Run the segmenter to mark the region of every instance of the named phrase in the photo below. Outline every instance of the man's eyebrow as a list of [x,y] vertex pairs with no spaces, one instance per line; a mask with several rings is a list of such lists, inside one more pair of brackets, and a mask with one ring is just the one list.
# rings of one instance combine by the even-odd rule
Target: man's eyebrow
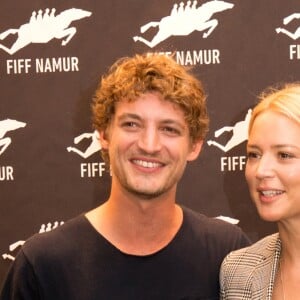
[[167,124],[172,125],[178,126],[183,129],[187,127],[188,126],[184,123],[183,122],[172,119],[165,119],[160,123],[164,124],[169,125]]
[[124,113],[118,116],[118,120],[127,119],[125,118],[130,118],[139,120],[143,119],[138,115],[133,113]]
[[[168,118],[164,119],[159,120],[159,123],[165,125],[173,125],[178,126],[183,129],[184,129],[188,126],[186,124],[182,122],[175,119],[171,119]],[[139,120],[140,121],[144,119],[139,115],[134,113],[124,113],[120,115],[116,118],[120,121],[124,120],[128,118],[129,119]]]

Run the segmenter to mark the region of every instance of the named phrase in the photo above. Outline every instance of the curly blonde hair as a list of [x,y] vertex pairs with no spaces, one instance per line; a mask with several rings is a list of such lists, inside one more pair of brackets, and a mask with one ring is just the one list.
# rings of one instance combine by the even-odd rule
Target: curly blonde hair
[[[206,104],[206,96],[202,84],[196,77],[191,74],[187,68],[180,65],[171,57],[159,54],[136,54],[135,56],[122,58],[118,60],[112,65],[107,74],[102,77],[98,87],[95,92],[92,104],[93,122],[94,128],[99,131],[105,131],[109,124],[115,112],[115,104],[123,99],[130,101],[134,101],[142,95],[149,92],[158,92],[165,100],[178,105],[184,113],[189,129],[191,140],[193,142],[204,139],[208,131],[209,119]],[[102,150],[103,161],[109,162],[108,154]]]

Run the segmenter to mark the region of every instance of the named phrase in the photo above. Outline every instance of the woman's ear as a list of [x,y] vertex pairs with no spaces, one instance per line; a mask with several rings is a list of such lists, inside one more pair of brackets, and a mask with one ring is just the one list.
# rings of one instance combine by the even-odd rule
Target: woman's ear
[[199,141],[195,141],[191,146],[191,148],[187,158],[187,161],[191,161],[196,160],[199,155],[201,151],[203,144],[203,140],[197,140]]

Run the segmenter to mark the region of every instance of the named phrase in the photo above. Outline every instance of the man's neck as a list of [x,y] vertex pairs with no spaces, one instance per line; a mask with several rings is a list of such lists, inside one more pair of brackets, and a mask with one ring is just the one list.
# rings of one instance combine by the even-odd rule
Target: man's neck
[[107,202],[90,212],[86,215],[89,220],[96,230],[121,251],[128,254],[137,255],[147,255],[152,254],[160,250],[170,243],[178,231],[182,223],[183,219],[182,209],[172,201],[161,201],[156,199],[139,201],[132,201],[129,199],[120,199],[110,198]]

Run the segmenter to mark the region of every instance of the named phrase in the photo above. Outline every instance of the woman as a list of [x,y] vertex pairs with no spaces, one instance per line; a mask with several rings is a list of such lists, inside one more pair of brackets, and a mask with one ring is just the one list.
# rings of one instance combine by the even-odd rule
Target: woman
[[253,111],[249,126],[249,134],[247,146],[247,153],[248,157],[245,174],[251,196],[262,219],[278,223],[278,233],[266,237],[249,247],[230,253],[223,262],[220,275],[221,293],[221,299],[299,299],[300,287],[300,83],[286,84],[282,89],[270,89],[262,95],[261,100]]

